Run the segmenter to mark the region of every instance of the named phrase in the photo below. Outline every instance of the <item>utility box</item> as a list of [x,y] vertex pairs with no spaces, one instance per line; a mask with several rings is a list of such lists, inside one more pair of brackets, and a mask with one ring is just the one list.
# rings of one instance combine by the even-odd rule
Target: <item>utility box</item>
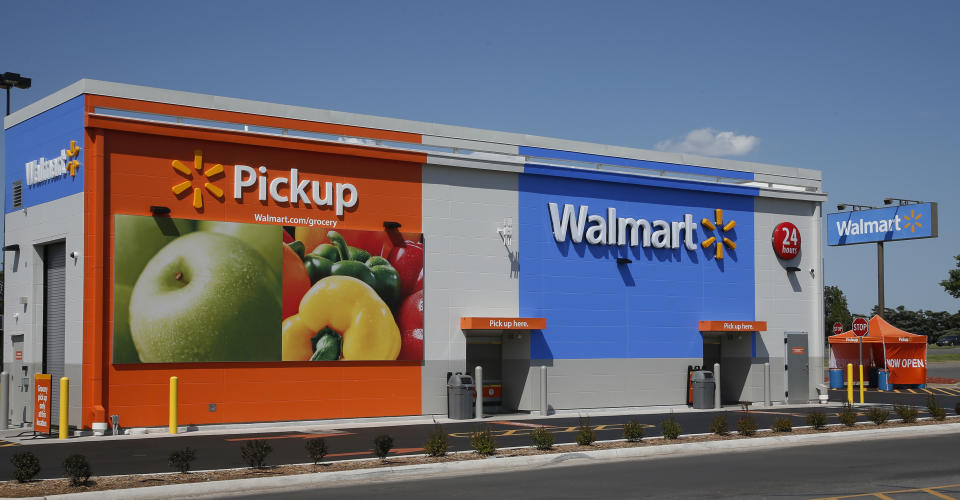
[[692,388],[693,394],[693,408],[698,409],[710,409],[714,408],[716,383],[712,371],[699,370],[693,372]]
[[475,386],[472,376],[458,372],[450,376],[447,383],[448,397],[448,418],[455,419],[473,419],[473,393]]

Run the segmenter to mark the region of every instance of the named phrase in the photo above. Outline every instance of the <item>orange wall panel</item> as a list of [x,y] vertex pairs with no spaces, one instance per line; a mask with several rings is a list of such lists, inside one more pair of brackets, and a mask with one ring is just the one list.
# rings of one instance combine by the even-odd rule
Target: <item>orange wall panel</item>
[[[336,220],[338,228],[381,229],[384,220],[401,222],[404,231],[421,232],[421,163],[386,158],[374,150],[353,149],[358,155],[317,151],[290,140],[288,148],[265,147],[228,133],[219,140],[201,140],[171,136],[164,126],[140,128],[138,132],[107,130],[101,140],[102,158],[87,170],[102,169],[102,186],[98,191],[95,174],[88,177],[86,200],[101,196],[104,212],[87,214],[87,249],[101,244],[103,255],[89,252],[86,257],[85,311],[103,307],[102,316],[85,315],[84,388],[84,427],[96,418],[95,407],[101,402],[107,415],[119,413],[122,427],[166,425],[169,377],[180,377],[180,425],[212,423],[292,420],[420,414],[421,408],[421,364],[408,362],[238,363],[203,363],[116,365],[111,363],[113,321],[113,214],[149,214],[151,205],[171,207],[171,217],[254,223],[253,214]],[[233,165],[267,166],[269,177],[287,176],[291,168],[298,168],[301,178],[354,184],[359,191],[359,203],[338,217],[332,208],[257,201],[256,189],[247,189],[241,201],[233,200]],[[203,190],[203,208],[198,210],[192,206],[192,196],[175,197],[171,187],[187,179],[200,189],[207,180],[226,192],[221,199]],[[191,179],[176,171],[171,164],[175,159],[192,168],[195,150],[203,153],[203,171],[219,163],[225,171],[206,180],[194,170]],[[103,394],[88,394],[88,387],[102,386]],[[100,346],[99,357],[87,351]],[[217,405],[216,411],[209,411],[211,402]]]

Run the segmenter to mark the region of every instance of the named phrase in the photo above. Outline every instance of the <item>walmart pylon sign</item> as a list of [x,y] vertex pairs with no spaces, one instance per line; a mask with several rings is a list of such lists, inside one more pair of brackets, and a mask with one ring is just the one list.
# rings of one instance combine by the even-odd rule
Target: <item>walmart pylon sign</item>
[[937,202],[924,203],[901,205],[883,208],[829,214],[827,219],[828,231],[828,245],[833,246],[924,238],[938,237],[938,225]]

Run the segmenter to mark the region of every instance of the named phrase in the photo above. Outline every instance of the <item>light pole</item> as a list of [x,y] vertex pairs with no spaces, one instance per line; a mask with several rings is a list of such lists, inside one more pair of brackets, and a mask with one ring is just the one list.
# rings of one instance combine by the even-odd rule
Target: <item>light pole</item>
[[31,87],[32,79],[24,77],[17,73],[5,72],[0,77],[0,88],[6,89],[6,115],[10,115],[10,91],[11,87],[14,87],[22,89],[27,89]]

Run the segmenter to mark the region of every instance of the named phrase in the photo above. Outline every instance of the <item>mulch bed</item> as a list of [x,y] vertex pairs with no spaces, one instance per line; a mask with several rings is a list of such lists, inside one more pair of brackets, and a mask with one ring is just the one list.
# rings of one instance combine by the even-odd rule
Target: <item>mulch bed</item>
[[[82,492],[228,480],[364,469],[471,460],[480,460],[486,458],[471,452],[459,452],[440,457],[414,456],[393,457],[381,462],[375,459],[322,463],[318,465],[287,465],[270,467],[262,469],[234,469],[200,472],[93,477],[86,486],[75,487],[66,479],[39,480],[21,484],[14,481],[0,482],[0,497],[30,497]],[[498,450],[495,455],[499,457],[523,456],[606,449],[659,446],[667,444],[690,443],[725,440],[752,439],[733,433],[725,436],[711,434],[687,436],[674,440],[651,438],[635,443],[620,441],[599,442],[589,446],[569,445],[555,446],[552,450],[540,451],[532,447]],[[823,430],[816,430],[808,428],[796,429],[789,433],[778,433],[783,435],[845,432],[876,428],[871,424],[852,427],[832,425]],[[888,422],[881,427],[897,427],[935,425],[943,423],[931,420],[923,420],[915,423]],[[756,436],[760,437],[774,435],[771,431],[759,431]],[[945,422],[951,423],[957,419],[953,418]]]

